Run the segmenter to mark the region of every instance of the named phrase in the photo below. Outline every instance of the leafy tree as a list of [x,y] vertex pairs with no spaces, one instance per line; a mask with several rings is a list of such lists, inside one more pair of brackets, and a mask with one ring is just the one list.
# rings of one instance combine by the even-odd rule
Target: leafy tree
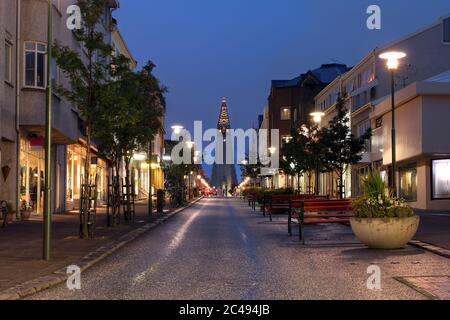
[[240,164],[239,164],[241,171],[241,176],[250,178],[255,184],[255,180],[259,177],[261,173],[261,169],[263,166],[261,162],[257,156],[254,158],[258,158],[257,159],[256,163],[250,163],[250,156],[247,156],[244,162]]
[[353,135],[349,126],[349,118],[345,104],[345,95],[343,95],[338,97],[336,105],[336,116],[329,122],[328,126],[322,129],[319,134],[319,138],[325,148],[323,154],[327,168],[339,177],[339,184],[338,188],[339,198],[343,198],[344,194],[343,185],[343,178],[347,168],[351,165],[357,164],[362,158],[362,153],[366,148],[366,140],[370,138],[371,134],[370,130],[362,136],[357,138]]
[[175,200],[174,203],[177,206],[181,206],[185,201],[186,188],[185,181],[185,176],[186,176],[193,172],[194,176],[203,173],[201,165],[193,163],[193,155],[190,164],[184,164],[186,163],[179,164],[167,163],[164,168],[165,178],[165,187],[170,193],[172,198]]
[[[120,56],[113,59],[111,74],[113,80],[108,83],[103,91],[104,95],[101,100],[99,115],[94,119],[95,137],[99,139],[101,146],[114,162],[118,173],[120,161],[124,161],[126,175],[125,180],[128,189],[131,180],[130,173],[130,166],[134,152],[141,150],[146,150],[162,126],[161,120],[165,107],[164,95],[166,88],[162,87],[159,81],[152,73],[155,66],[152,62],[148,62],[141,71],[135,72],[129,68],[130,63],[126,57]],[[129,200],[127,206],[130,211]],[[131,191],[127,189],[127,194]]]
[[299,130],[292,130],[292,139],[283,145],[282,152],[283,156],[280,163],[281,167],[286,174],[294,176],[297,178],[297,190],[300,191],[300,178],[306,174],[308,178],[309,186],[311,186],[312,172],[318,167],[323,167],[321,155],[322,146],[317,137],[317,127],[302,126]]
[[[89,178],[91,159],[91,145],[94,132],[93,123],[96,116],[98,116],[101,103],[101,99],[105,85],[110,78],[109,69],[109,65],[112,52],[111,46],[106,42],[104,33],[98,27],[109,1],[107,0],[78,0],[76,4],[81,8],[81,28],[74,30],[75,36],[82,46],[84,50],[75,50],[56,41],[52,50],[57,63],[69,81],[70,88],[66,88],[62,86],[57,87],[56,91],[64,97],[76,107],[80,113],[81,117],[84,122],[84,129],[86,137],[86,156],[84,176],[84,183],[89,183]],[[82,213],[81,237],[88,237],[88,228],[87,213]],[[87,203],[82,207],[89,207]]]

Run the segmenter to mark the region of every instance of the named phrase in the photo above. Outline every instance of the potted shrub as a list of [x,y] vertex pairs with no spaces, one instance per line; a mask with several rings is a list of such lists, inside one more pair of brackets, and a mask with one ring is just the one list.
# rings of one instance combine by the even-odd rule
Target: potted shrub
[[363,181],[364,195],[353,202],[352,207],[354,212],[354,216],[351,220],[352,229],[357,239],[370,248],[375,249],[397,249],[404,248],[407,244],[415,235],[419,227],[420,219],[406,203],[404,200],[394,197],[382,179],[380,173],[376,171],[372,171]]
[[21,219],[22,221],[26,221],[30,219],[31,217],[32,212],[34,211],[32,207],[28,205],[29,204],[25,201],[24,200],[21,204],[21,211],[20,209]]
[[2,219],[5,219],[3,223],[4,225],[9,224],[13,222],[14,218],[16,212],[14,211],[13,210],[11,203],[4,201],[2,201],[1,207],[2,213],[1,211],[2,217]]

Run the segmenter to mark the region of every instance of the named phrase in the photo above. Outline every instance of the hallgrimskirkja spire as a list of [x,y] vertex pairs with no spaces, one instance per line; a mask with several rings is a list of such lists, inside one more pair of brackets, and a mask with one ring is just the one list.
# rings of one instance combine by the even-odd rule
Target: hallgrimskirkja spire
[[[222,134],[222,141],[217,141],[218,144],[222,143],[223,150],[222,154],[216,152],[216,160],[213,167],[212,180],[212,185],[217,188],[217,190],[221,191],[224,196],[229,196],[237,184],[236,171],[235,164],[226,164],[226,136],[227,130],[231,129],[231,125],[228,110],[227,100],[224,97],[222,100],[218,122],[218,126],[217,128]],[[221,157],[222,159],[217,158]]]

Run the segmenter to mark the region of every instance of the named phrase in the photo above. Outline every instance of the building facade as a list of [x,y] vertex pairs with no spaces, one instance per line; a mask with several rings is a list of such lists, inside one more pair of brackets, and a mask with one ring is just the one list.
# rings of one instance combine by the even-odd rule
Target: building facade
[[[47,70],[47,20],[48,2],[41,0],[9,0],[0,2],[0,71],[0,162],[1,166],[0,191],[0,200],[7,200],[15,208],[26,205],[33,208],[36,214],[43,213],[44,179],[44,142]],[[86,153],[86,140],[83,128],[83,120],[78,109],[54,91],[52,97],[52,197],[53,213],[63,212],[78,208],[82,181],[85,169]],[[76,3],[76,0],[53,0],[53,39],[84,55],[83,47],[77,40],[73,32],[66,27],[67,7]],[[136,64],[112,16],[114,10],[120,6],[117,0],[110,0],[105,8],[98,30],[103,33],[105,41],[112,46],[116,54],[123,54],[131,58],[133,70]],[[100,202],[105,201],[110,167],[108,159],[102,158],[94,140],[91,152],[90,176],[97,179]],[[51,77],[54,86],[61,85],[67,88],[71,86],[54,59]],[[153,150],[152,154],[162,158],[164,130],[162,129],[151,146]],[[163,176],[160,172],[158,161],[153,161],[155,188],[163,188]]]
[[[412,34],[372,51],[348,72],[339,77],[318,94],[315,99],[316,111],[324,112],[325,116],[321,122],[324,127],[335,115],[335,104],[339,94],[345,94],[347,98],[346,103],[350,118],[350,125],[355,136],[361,136],[369,129],[373,129],[374,135],[367,143],[366,151],[362,156],[360,163],[348,168],[344,181],[346,196],[356,197],[362,193],[361,178],[365,176],[371,168],[380,169],[387,181],[390,176],[390,164],[386,157],[386,148],[380,147],[382,143],[378,130],[386,124],[382,118],[377,119],[372,117],[379,103],[390,96],[391,88],[390,72],[387,68],[384,60],[378,59],[381,53],[387,51],[401,51],[406,53],[407,57],[401,61],[401,67],[396,71],[395,84],[395,91],[401,90],[414,83],[423,81],[450,69],[450,40],[450,17],[440,19],[435,23]],[[321,174],[320,187],[322,194],[336,195],[338,180],[332,173]]]
[[[450,127],[448,123],[450,116],[450,71],[423,81],[416,82],[397,92],[396,101],[397,161],[398,170],[397,183],[399,196],[408,201],[412,207],[419,209],[434,210],[450,210]],[[379,125],[374,129],[373,146],[379,152],[373,153],[373,161],[387,167],[392,164],[391,149],[391,127],[392,120],[391,99],[387,98],[381,101],[371,110],[370,119]]]
[[0,200],[8,201],[15,208],[18,204],[18,181],[16,178],[18,173],[17,158],[19,142],[19,136],[16,99],[18,91],[18,78],[17,59],[20,40],[17,33],[19,26],[17,23],[18,9],[18,2],[14,1],[0,1],[0,103]]
[[[278,129],[280,138],[278,146],[282,148],[283,144],[287,142],[291,139],[292,130],[300,127],[304,124],[309,124],[311,121],[310,113],[314,111],[315,107],[314,97],[337,77],[350,69],[344,64],[336,63],[322,64],[319,68],[309,71],[291,80],[273,80],[270,94],[268,98],[268,106],[266,124],[269,130]],[[272,187],[277,188],[294,187],[298,185],[291,177],[285,175],[281,172],[277,172],[274,176],[269,179]],[[307,186],[303,180],[300,184],[302,188],[300,192],[305,193],[313,191],[313,186]],[[270,140],[268,146],[276,146]]]

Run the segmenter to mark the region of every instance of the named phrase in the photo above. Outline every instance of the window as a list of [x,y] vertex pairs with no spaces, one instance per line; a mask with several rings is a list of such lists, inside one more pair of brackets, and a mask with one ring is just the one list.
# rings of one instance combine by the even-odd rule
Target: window
[[46,50],[47,49],[45,44],[38,43],[32,42],[25,42],[25,86],[30,87],[45,88]]
[[9,82],[10,84],[12,81],[12,61],[11,63],[12,55],[12,44],[7,41],[6,43],[5,41],[5,68],[4,72],[5,81]]
[[432,199],[450,199],[450,159],[445,159],[441,160],[432,160]]
[[281,110],[281,120],[291,120],[291,108],[289,107],[283,107]]
[[[361,137],[371,130],[371,122],[369,118],[368,120],[361,122],[357,127],[357,137]],[[371,152],[371,140],[369,139],[367,139],[365,143],[365,152]]]
[[445,43],[449,43],[450,45],[450,18],[445,18],[443,22],[443,42]]
[[381,128],[383,124],[383,118],[381,117],[379,118],[377,118],[376,121],[376,128]]
[[400,197],[410,202],[417,201],[417,164],[411,164],[411,165],[400,168]]

